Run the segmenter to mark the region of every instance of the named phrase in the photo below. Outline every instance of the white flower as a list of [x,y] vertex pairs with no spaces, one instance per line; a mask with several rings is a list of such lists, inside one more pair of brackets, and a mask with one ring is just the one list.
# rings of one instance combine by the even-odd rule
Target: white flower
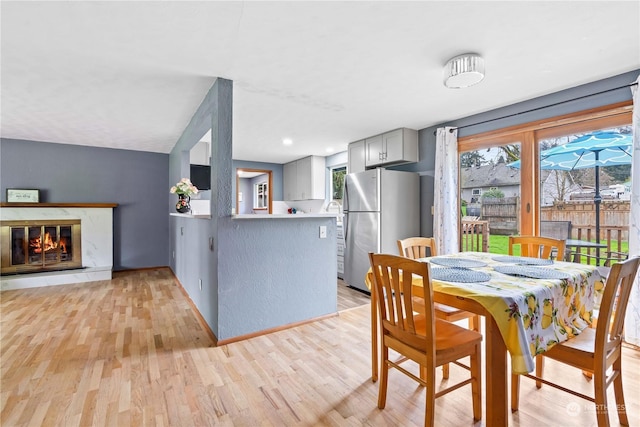
[[170,188],[170,193],[175,194],[189,196],[193,195],[198,193],[198,189],[191,182],[189,178],[182,178],[178,183]]

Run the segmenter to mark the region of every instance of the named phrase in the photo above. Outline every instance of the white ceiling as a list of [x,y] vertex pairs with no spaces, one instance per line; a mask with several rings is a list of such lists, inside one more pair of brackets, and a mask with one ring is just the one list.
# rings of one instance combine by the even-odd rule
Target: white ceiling
[[[483,1],[362,2],[47,2],[1,2],[1,137],[165,153],[170,152],[217,76],[234,80],[233,153],[235,159],[283,163],[309,154],[322,155],[345,150],[349,142],[399,127],[420,129],[640,68],[640,1],[487,2]],[[486,60],[486,78],[479,85],[459,90],[446,89],[442,83],[442,69],[448,58],[467,52],[479,52]],[[294,141],[290,148],[282,145],[283,137]]]

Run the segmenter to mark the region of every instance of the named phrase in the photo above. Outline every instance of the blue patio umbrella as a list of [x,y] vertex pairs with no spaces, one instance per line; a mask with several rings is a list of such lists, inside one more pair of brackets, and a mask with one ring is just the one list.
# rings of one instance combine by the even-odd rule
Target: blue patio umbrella
[[[600,243],[600,220],[599,216],[601,199],[599,180],[599,168],[603,167],[630,164],[632,160],[632,151],[633,143],[631,134],[623,134],[616,132],[594,132],[580,137],[564,145],[558,146],[542,151],[540,157],[540,165],[541,169],[570,171],[576,169],[595,168],[595,191],[594,200],[596,215],[596,242]],[[510,167],[520,168],[520,160],[509,164]]]

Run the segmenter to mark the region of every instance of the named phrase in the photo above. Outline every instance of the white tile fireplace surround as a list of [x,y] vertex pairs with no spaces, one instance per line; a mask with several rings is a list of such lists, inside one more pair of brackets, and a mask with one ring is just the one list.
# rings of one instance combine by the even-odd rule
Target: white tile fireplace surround
[[104,280],[112,279],[113,257],[113,209],[118,204],[66,203],[39,203],[35,204],[17,203],[1,203],[0,208],[0,220],[5,221],[38,220],[58,220],[81,219],[81,240],[83,269],[79,269],[0,276],[0,290],[8,290]]

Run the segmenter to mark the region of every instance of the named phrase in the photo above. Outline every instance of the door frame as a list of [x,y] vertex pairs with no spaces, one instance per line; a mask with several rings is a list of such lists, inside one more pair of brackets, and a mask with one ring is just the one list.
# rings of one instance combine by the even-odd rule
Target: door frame
[[[630,124],[632,120],[633,102],[630,100],[622,102],[517,125],[459,138],[458,143],[458,149],[459,153],[508,144],[516,140],[521,143],[521,191],[520,234],[539,235],[539,184],[540,180],[539,161],[539,140],[570,133],[587,132],[600,129],[626,125]],[[460,196],[457,203],[460,204]]]
[[[236,203],[235,205],[236,213],[239,213],[239,197],[240,187],[239,188],[240,180],[240,173],[243,172],[264,174],[268,174],[268,214],[272,214],[273,194],[273,171],[265,169],[241,168],[236,168]],[[253,207],[253,197],[251,201]]]

